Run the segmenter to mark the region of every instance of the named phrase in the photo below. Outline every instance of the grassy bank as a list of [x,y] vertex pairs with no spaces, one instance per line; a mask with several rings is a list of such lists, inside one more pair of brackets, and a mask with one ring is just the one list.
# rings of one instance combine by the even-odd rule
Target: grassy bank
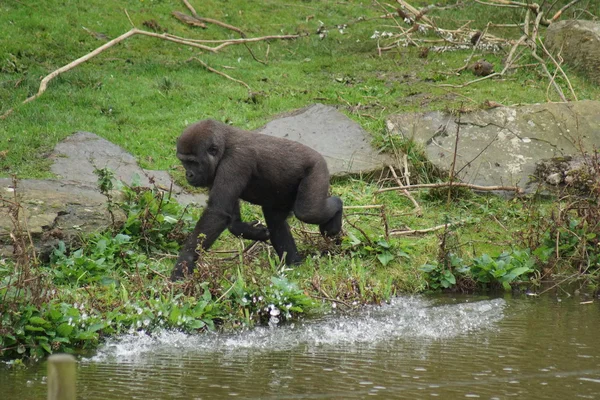
[[[241,28],[247,37],[301,34],[298,39],[262,41],[245,46],[236,44],[213,53],[151,37],[135,36],[54,79],[41,97],[24,105],[19,103],[37,92],[40,78],[128,31],[131,26],[182,37],[220,40],[240,37],[236,32],[209,23],[206,30],[179,23],[171,11],[189,12],[180,0],[92,1],[85,2],[49,0],[32,4],[9,0],[0,4],[0,115],[14,107],[14,111],[0,122],[0,175],[27,178],[51,177],[47,153],[60,141],[76,130],[92,131],[130,151],[145,168],[169,170],[177,179],[182,177],[173,142],[185,125],[202,118],[213,118],[249,129],[259,127],[275,115],[319,102],[335,106],[372,133],[375,145],[389,151],[394,147],[408,150],[416,181],[444,180],[422,164],[419,149],[385,135],[385,116],[396,112],[447,109],[477,109],[488,100],[505,104],[546,102],[548,82],[540,68],[519,68],[505,76],[460,88],[440,87],[439,83],[461,84],[477,78],[471,73],[455,74],[472,50],[423,53],[417,46],[401,47],[379,54],[378,48],[390,43],[373,37],[375,32],[398,32],[400,21],[379,18],[384,12],[378,2],[280,1],[206,1],[196,4],[197,13]],[[253,246],[225,234],[207,256],[195,281],[173,284],[167,281],[179,244],[198,212],[155,197],[153,192],[126,191],[127,201],[119,205],[130,215],[126,225],[87,239],[81,249],[57,249],[48,264],[27,258],[0,261],[0,355],[11,357],[35,356],[93,345],[102,337],[137,329],[172,328],[194,331],[275,322],[330,307],[351,308],[369,302],[379,302],[399,293],[445,289],[466,290],[519,287],[521,281],[534,288],[537,282],[559,276],[586,277],[593,286],[597,281],[597,202],[566,197],[556,202],[534,199],[504,199],[458,191],[433,190],[414,193],[424,212],[418,216],[410,200],[395,192],[377,193],[379,182],[352,178],[335,181],[332,189],[347,205],[343,243],[327,243],[309,227],[294,222],[294,233],[307,257],[305,264],[290,270],[281,266],[268,245]],[[470,2],[467,6],[444,8],[456,3],[443,0],[426,15],[447,29],[462,27],[469,20],[472,28],[484,30],[488,21],[503,24],[521,23],[525,13],[520,9],[491,7]],[[579,99],[600,99],[600,89],[564,66]],[[389,229],[423,229],[443,225],[439,230],[421,235],[389,236]],[[491,34],[518,39],[519,28],[489,27]],[[207,70],[194,57],[250,86],[251,94],[244,85]],[[500,66],[505,52],[481,52],[488,61]],[[244,205],[243,219],[261,219],[258,209]],[[600,15],[599,4],[581,2],[586,11]],[[418,0],[411,3],[422,8],[430,3]],[[370,204],[379,208],[351,208]]]

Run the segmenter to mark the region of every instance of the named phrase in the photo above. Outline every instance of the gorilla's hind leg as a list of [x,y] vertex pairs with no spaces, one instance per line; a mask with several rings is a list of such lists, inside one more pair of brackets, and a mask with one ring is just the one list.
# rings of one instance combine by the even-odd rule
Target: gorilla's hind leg
[[329,237],[333,237],[337,235],[341,232],[342,226],[343,205],[342,200],[338,197],[332,196],[327,199],[328,202],[333,202],[338,203],[333,206],[339,208],[339,209],[330,220],[322,224],[319,224],[319,228],[320,232],[323,236]]
[[300,220],[307,223],[319,225],[319,228],[322,235],[330,237],[335,236],[341,231],[342,225],[343,202],[339,197],[333,196],[330,197],[328,193],[329,187],[329,175],[325,161],[316,163],[308,175],[300,183],[294,207],[294,214]]
[[272,208],[263,207],[263,212],[268,229],[271,243],[281,260],[285,256],[285,261],[287,265],[293,265],[302,262],[302,258],[298,252],[294,239],[291,233],[290,228],[287,222],[289,211],[270,209]]

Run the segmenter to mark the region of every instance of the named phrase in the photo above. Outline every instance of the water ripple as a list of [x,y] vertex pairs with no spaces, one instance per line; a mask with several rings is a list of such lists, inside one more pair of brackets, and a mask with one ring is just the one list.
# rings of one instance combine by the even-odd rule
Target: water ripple
[[330,315],[319,319],[277,327],[260,327],[232,334],[206,334],[190,335],[175,331],[161,331],[150,334],[140,332],[107,341],[99,350],[96,355],[83,361],[100,362],[113,359],[120,362],[135,363],[136,359],[143,360],[145,354],[170,357],[177,353],[181,355],[193,352],[197,357],[202,353],[218,353],[222,355],[231,352],[239,356],[240,352],[246,350],[254,352],[265,351],[286,351],[302,347],[309,352],[315,348],[354,345],[361,347],[374,347],[398,339],[418,339],[432,340],[445,339],[467,334],[474,331],[491,328],[502,319],[506,304],[504,300],[497,299],[455,304],[436,305],[430,300],[420,297],[400,297],[392,300],[388,305],[368,307],[350,315]]

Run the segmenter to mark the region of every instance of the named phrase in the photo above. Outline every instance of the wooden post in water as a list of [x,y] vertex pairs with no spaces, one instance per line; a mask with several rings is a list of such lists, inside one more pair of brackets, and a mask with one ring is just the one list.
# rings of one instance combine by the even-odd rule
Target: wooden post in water
[[67,354],[56,354],[50,356],[48,360],[47,376],[48,394],[47,400],[76,400],[76,361],[74,356]]

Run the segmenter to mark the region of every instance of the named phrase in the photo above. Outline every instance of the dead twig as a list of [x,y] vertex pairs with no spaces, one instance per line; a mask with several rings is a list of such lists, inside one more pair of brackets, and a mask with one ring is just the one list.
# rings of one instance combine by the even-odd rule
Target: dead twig
[[186,0],[182,0],[185,5],[195,18],[196,16],[197,18],[197,13],[193,6]]
[[206,24],[198,19],[196,16],[189,16],[185,14],[178,11],[173,11],[172,14],[174,17],[183,23],[187,24],[187,25],[199,27],[205,29],[207,28]]
[[558,10],[550,20],[550,22],[555,22],[561,16],[563,12],[580,1],[581,0],[572,0],[572,1],[563,6],[560,10]]
[[196,57],[193,57],[189,59],[191,60],[195,60],[201,64],[204,68],[211,72],[215,73],[228,79],[238,83],[246,87],[250,94],[251,92],[252,94],[252,90],[249,85],[242,81],[234,78],[224,73],[214,69],[200,59]]
[[[143,35],[170,41],[188,46],[215,53],[224,48],[231,45],[243,43],[275,39],[291,39],[298,38],[300,35],[293,35],[267,36],[254,38],[240,39],[236,39],[224,41],[216,47],[212,47],[201,44],[191,40],[170,35],[164,33],[160,34],[134,28],[129,31],[97,48],[91,52],[54,71],[42,79],[37,93],[24,100],[21,104],[26,104],[38,98],[45,92],[50,81],[59,75],[70,70],[94,57],[117,44],[135,35]],[[0,115],[0,120],[8,117],[15,109],[10,107],[4,114]]]
[[540,38],[538,38],[538,41],[541,46],[543,51],[551,60],[554,64],[565,80],[568,86],[572,96],[575,101],[578,101],[577,95],[576,95],[571,83],[568,77],[560,65],[547,49]]
[[[455,176],[455,172],[456,160],[458,151],[459,135],[460,131],[461,117],[462,114],[459,110],[456,132],[456,137],[454,146],[453,159],[450,171],[449,180],[449,186],[451,189]],[[450,203],[452,190],[448,190],[448,196],[447,201],[449,205]],[[461,107],[462,110],[462,104]]]
[[360,228],[356,225],[352,223],[346,215],[344,215],[344,218],[347,223],[355,229],[359,231],[366,240],[369,245],[372,246],[373,246],[373,242],[372,241],[366,233]]
[[392,236],[404,236],[409,235],[424,234],[447,228],[453,226],[461,225],[466,222],[466,220],[463,220],[452,223],[447,223],[429,228],[423,229],[396,230],[392,230],[388,233]]
[[406,189],[407,190],[413,190],[426,189],[446,187],[462,187],[469,188],[474,190],[487,191],[513,191],[517,193],[521,193],[524,191],[522,189],[516,186],[485,186],[466,183],[458,182],[448,183],[450,182],[441,182],[443,183],[425,184],[419,184],[407,186],[397,187],[384,188],[380,189],[375,192],[376,194],[389,191]]
[[388,167],[393,176],[400,188],[399,190],[401,190],[404,195],[410,199],[414,206],[415,207],[415,211],[418,216],[422,216],[422,209],[418,202],[413,197],[408,190],[402,189],[404,186],[401,181],[397,175],[395,170],[392,165],[388,165]]
[[384,205],[364,205],[362,206],[344,206],[344,210],[355,209],[380,209],[384,207]]

